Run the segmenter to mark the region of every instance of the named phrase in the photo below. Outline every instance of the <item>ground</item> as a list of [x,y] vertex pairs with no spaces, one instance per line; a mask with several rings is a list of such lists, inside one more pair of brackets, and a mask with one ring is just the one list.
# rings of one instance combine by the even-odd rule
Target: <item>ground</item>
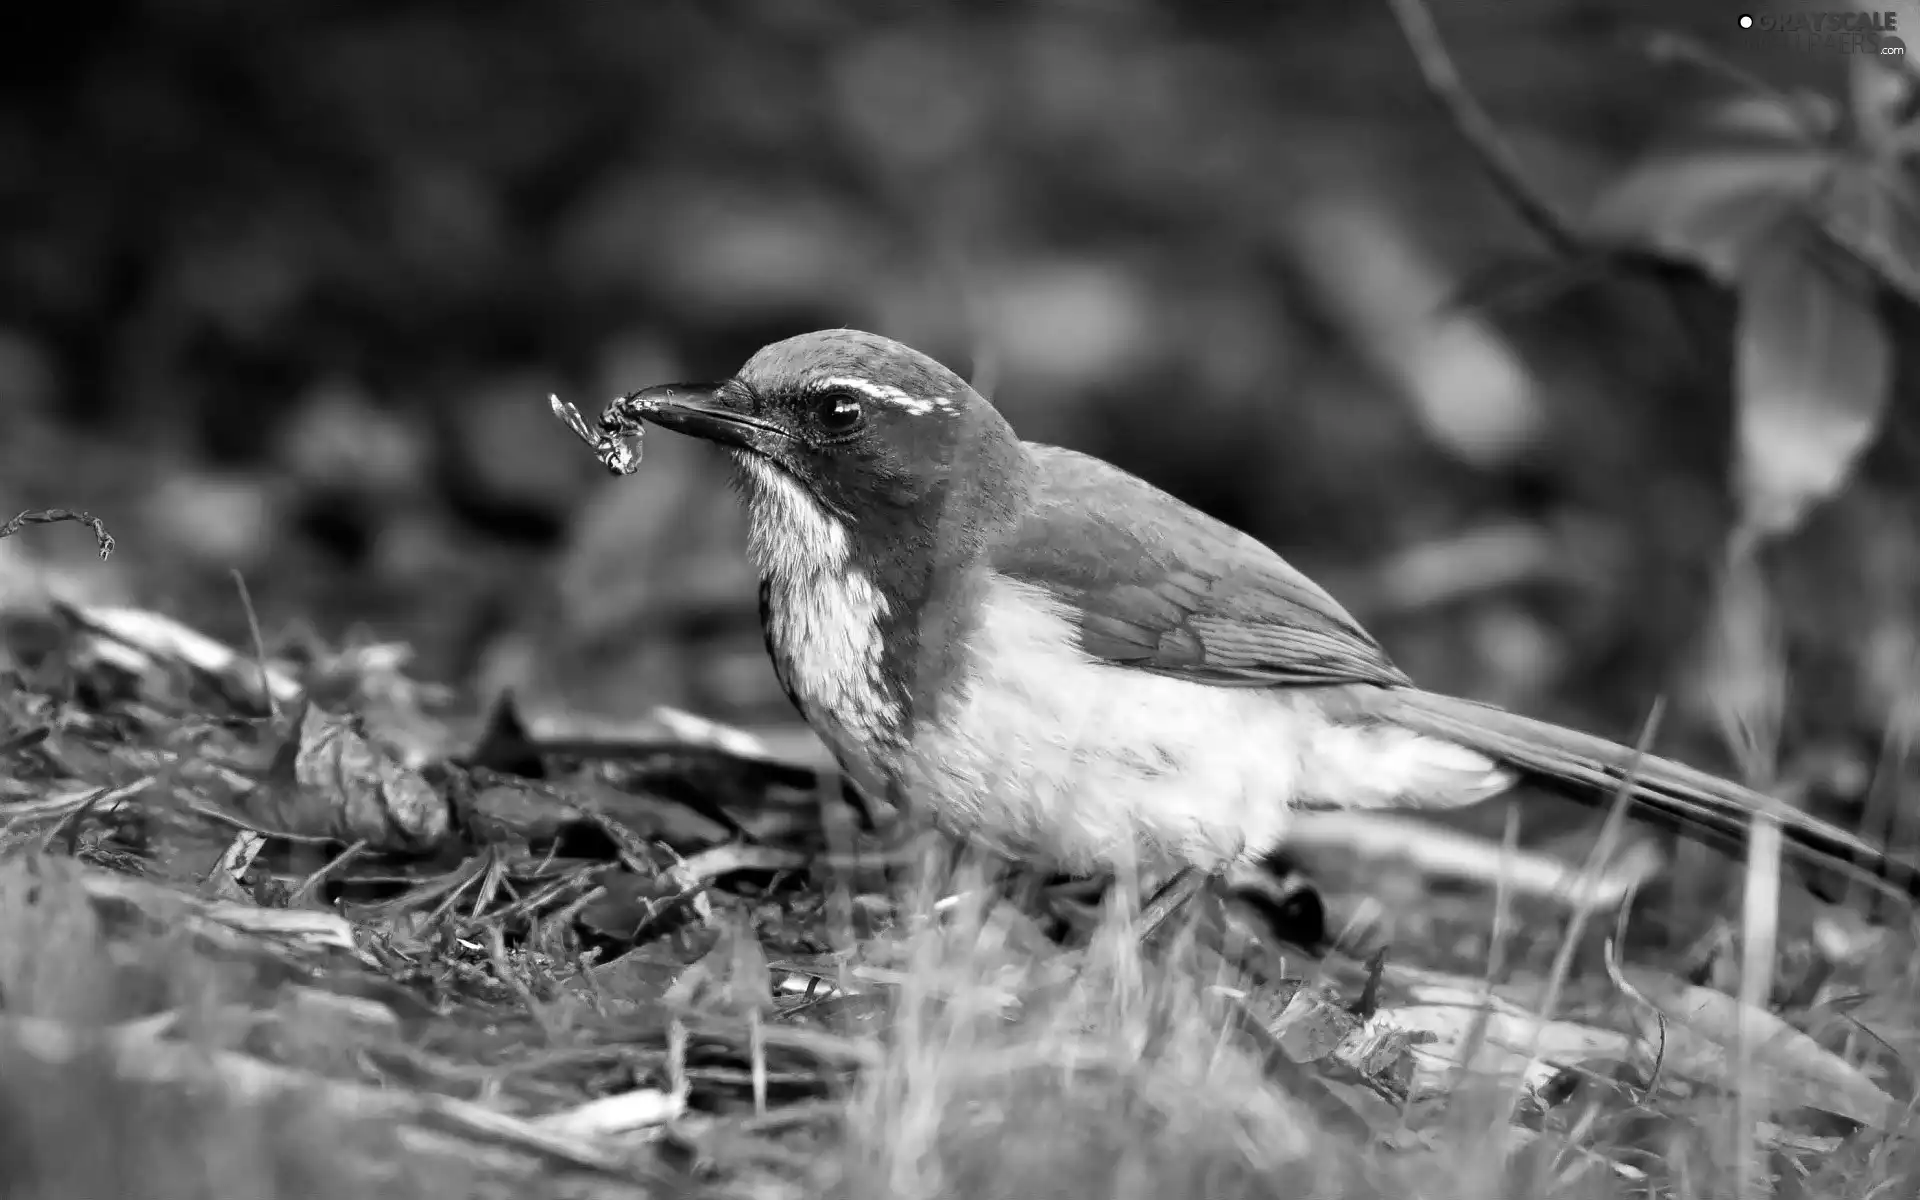
[[1675,1196],[1904,1194],[1920,1175],[1905,1127],[1919,1045],[1910,932],[1814,901],[1777,870],[1754,873],[1785,890],[1778,917],[1702,923],[1705,941],[1635,935],[1633,905],[1577,915],[1538,888],[1445,884],[1378,850],[1315,857],[1341,945],[1317,954],[1246,940],[1247,924],[1209,909],[1144,951],[1127,929],[1124,894],[1105,910],[1011,899],[970,867],[932,873],[914,843],[859,831],[839,801],[815,795],[812,769],[756,757],[741,732],[680,717],[593,744],[530,738],[506,705],[483,730],[453,731],[433,720],[435,697],[366,647],[271,662],[214,645],[184,650],[172,625],[59,607],[6,624],[9,688],[0,711],[0,1056],[0,1190],[11,1196],[642,1196]]

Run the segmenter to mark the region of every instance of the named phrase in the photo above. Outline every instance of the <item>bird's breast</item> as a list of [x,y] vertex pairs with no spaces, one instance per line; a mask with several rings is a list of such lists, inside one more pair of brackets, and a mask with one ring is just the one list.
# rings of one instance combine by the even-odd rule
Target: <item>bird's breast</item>
[[882,671],[884,623],[889,612],[886,597],[858,570],[845,570],[834,576],[772,577],[764,581],[763,629],[779,679],[810,724],[844,761],[849,754],[866,754],[887,738],[900,721],[899,704],[888,692]]
[[898,783],[953,830],[1009,855],[1077,873],[1182,861],[1213,868],[1234,860],[1248,844],[1270,845],[1280,838],[1298,749],[1274,733],[1275,708],[1249,692],[1199,686],[1093,660],[1079,649],[1077,628],[1059,602],[1040,588],[991,576],[979,593],[953,683],[935,705],[915,715]]
[[1222,687],[1093,659],[1080,648],[1077,627],[1063,603],[1040,587],[990,576],[971,620],[957,678],[930,706],[916,708],[896,779],[903,791],[955,830],[1010,854],[1076,873],[1180,863],[1214,870],[1279,846],[1296,804],[1373,807],[1400,803],[1431,789],[1483,788],[1490,764],[1451,745],[1431,742],[1397,728],[1348,724],[1329,712],[1316,690]]

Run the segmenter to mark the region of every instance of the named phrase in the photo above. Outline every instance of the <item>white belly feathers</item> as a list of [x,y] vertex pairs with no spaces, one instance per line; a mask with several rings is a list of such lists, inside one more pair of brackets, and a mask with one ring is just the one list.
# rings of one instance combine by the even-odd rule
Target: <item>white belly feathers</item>
[[1029,584],[993,580],[973,647],[973,679],[951,710],[914,728],[908,764],[907,793],[934,808],[947,823],[1006,852],[1048,859],[1061,870],[1076,872],[1175,862],[1213,869],[1278,848],[1294,805],[1386,806],[1431,796],[1454,804],[1504,791],[1509,775],[1482,755],[1397,728],[1338,725],[1323,716],[1307,691],[1210,686],[1092,660],[1076,649],[1071,624],[1050,596]]

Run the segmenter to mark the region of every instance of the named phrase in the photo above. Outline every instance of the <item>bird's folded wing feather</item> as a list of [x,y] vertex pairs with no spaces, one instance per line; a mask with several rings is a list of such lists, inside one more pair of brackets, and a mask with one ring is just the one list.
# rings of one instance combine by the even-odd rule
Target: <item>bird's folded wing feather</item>
[[1143,481],[1096,459],[1052,447],[1032,447],[1042,470],[1024,527],[992,556],[993,570],[1051,593],[1077,618],[1083,651],[1105,661],[1219,686],[1326,686],[1329,709],[1362,721],[1385,720],[1486,754],[1536,776],[1573,786],[1583,798],[1604,802],[1622,783],[1641,802],[1696,837],[1721,843],[1742,841],[1756,813],[1779,820],[1794,848],[1920,895],[1920,871],[1843,831],[1767,796],[1666,759],[1488,706],[1420,691],[1387,658],[1379,646],[1330,596],[1265,545],[1180,503]]
[[1262,543],[1181,503],[1142,480],[1095,458],[1054,447],[1029,445],[1041,467],[1032,506],[1024,525],[992,557],[994,571],[1043,589],[1061,600],[1079,624],[1082,648],[1088,655],[1122,665],[1224,686],[1304,686],[1363,683],[1402,687],[1409,683],[1378,645],[1332,597]]

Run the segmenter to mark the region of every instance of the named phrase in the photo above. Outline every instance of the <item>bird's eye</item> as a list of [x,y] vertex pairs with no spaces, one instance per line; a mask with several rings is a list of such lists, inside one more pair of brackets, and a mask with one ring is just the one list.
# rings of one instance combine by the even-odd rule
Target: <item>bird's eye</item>
[[843,436],[859,428],[864,419],[864,411],[859,397],[845,390],[837,389],[821,394],[815,401],[816,417],[822,431],[830,436]]

